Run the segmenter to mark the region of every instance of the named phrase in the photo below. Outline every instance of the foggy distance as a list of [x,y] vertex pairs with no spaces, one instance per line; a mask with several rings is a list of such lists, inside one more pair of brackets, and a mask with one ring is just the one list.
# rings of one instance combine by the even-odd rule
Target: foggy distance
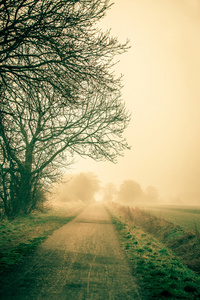
[[131,121],[125,132],[128,141],[131,146],[131,150],[124,153],[124,157],[119,157],[117,164],[102,162],[96,163],[89,159],[83,159],[77,158],[77,163],[71,169],[75,173],[88,171],[96,173],[104,184],[111,182],[118,186],[125,180],[132,180],[138,182],[144,190],[147,186],[153,186],[158,190],[160,198],[165,203],[199,204],[200,194],[200,157],[199,153],[200,145],[199,135],[200,121],[199,108],[200,80],[200,40],[199,36],[200,26],[200,2],[196,0],[181,0],[149,1],[145,0],[137,1],[126,0],[124,1],[116,0],[115,3],[101,22],[102,29],[110,29],[113,36],[117,35],[123,41],[130,39],[131,49],[120,58],[120,62],[115,66],[116,72],[124,74],[122,94],[128,108],[132,115]]

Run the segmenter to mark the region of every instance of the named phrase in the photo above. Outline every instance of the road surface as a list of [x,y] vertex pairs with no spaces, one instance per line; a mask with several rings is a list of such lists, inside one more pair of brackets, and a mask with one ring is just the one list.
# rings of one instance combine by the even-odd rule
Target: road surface
[[94,203],[89,205],[72,221],[54,232],[37,250],[34,254],[16,268],[8,276],[4,277],[4,281],[0,295],[1,299],[27,300],[44,299],[74,300],[85,299],[100,299],[104,300],[111,299],[136,299],[134,300],[144,299],[139,294],[136,281],[133,277],[124,253],[121,248],[114,228],[110,220],[109,214],[101,203]]

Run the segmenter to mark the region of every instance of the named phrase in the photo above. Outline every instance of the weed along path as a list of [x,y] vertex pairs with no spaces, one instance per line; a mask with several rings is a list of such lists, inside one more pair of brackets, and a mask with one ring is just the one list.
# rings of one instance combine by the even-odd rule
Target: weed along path
[[37,251],[24,262],[14,269],[11,274],[4,277],[2,287],[0,294],[0,299],[18,299],[22,300],[29,299],[60,299],[72,300],[87,299],[100,299],[104,300],[111,299],[133,299],[137,300],[141,298],[138,291],[135,279],[131,276],[131,271],[125,256],[121,248],[114,228],[110,220],[108,213],[101,203],[94,203],[89,205],[72,221],[53,233],[37,250]]

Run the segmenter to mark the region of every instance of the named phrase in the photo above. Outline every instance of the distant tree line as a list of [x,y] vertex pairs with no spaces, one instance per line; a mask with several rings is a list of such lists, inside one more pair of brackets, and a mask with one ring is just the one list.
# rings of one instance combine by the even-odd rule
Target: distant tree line
[[114,63],[113,58],[128,49],[127,43],[121,45],[117,39],[110,36],[110,32],[103,32],[97,28],[96,23],[103,18],[111,5],[105,0],[4,0],[0,2],[0,198],[4,213],[10,218],[22,213],[26,214],[31,212],[36,206],[46,186],[57,178],[60,168],[72,162],[74,154],[82,156],[88,156],[96,160],[105,160],[115,161],[118,155],[122,155],[124,150],[128,148],[126,140],[121,136],[129,122],[130,118],[121,99],[121,77],[116,77],[113,73],[112,67]]
[[133,180],[124,180],[118,189],[114,183],[109,183],[103,186],[98,177],[95,173],[89,172],[83,172],[81,173],[64,175],[61,180],[51,185],[50,192],[48,196],[49,201],[55,205],[57,203],[63,206],[67,203],[74,202],[80,202],[85,203],[97,200],[96,199],[96,194],[102,195],[102,201],[110,201],[119,202],[125,205],[154,204],[158,203],[159,199],[159,194],[157,189],[153,186],[149,186],[143,190],[140,184]]
[[143,204],[153,204],[158,203],[159,199],[159,195],[158,191],[155,187],[151,186],[148,186],[144,191],[141,187],[141,185],[133,180],[124,180],[118,190],[116,187],[113,183],[110,183],[105,186],[103,190],[103,200],[106,201],[114,201],[119,202],[126,205]]

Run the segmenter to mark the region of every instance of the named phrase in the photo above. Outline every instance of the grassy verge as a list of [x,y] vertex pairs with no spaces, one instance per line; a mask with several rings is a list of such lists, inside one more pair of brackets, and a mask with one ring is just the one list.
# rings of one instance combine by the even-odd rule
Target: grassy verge
[[116,214],[123,217],[127,222],[140,228],[145,232],[150,234],[160,241],[173,251],[182,261],[185,264],[194,271],[200,274],[200,233],[197,228],[192,231],[184,228],[171,222],[156,217],[150,214],[143,210],[137,208],[133,208],[117,205],[119,204],[112,204],[112,209]]
[[140,228],[132,224],[122,217],[115,214],[112,218],[117,230],[119,233],[122,245],[132,265],[134,274],[142,284],[142,285],[149,293],[149,299],[200,299],[200,276],[185,266],[177,256],[172,251],[151,235]]
[[22,260],[25,256],[32,252],[35,248],[57,229],[67,223],[71,221],[75,216],[64,215],[62,212],[56,211],[51,210],[46,213],[34,213],[28,216],[24,217],[19,217],[12,221],[2,220],[0,224],[0,237],[1,235],[0,244],[0,272],[2,273],[10,267]]

